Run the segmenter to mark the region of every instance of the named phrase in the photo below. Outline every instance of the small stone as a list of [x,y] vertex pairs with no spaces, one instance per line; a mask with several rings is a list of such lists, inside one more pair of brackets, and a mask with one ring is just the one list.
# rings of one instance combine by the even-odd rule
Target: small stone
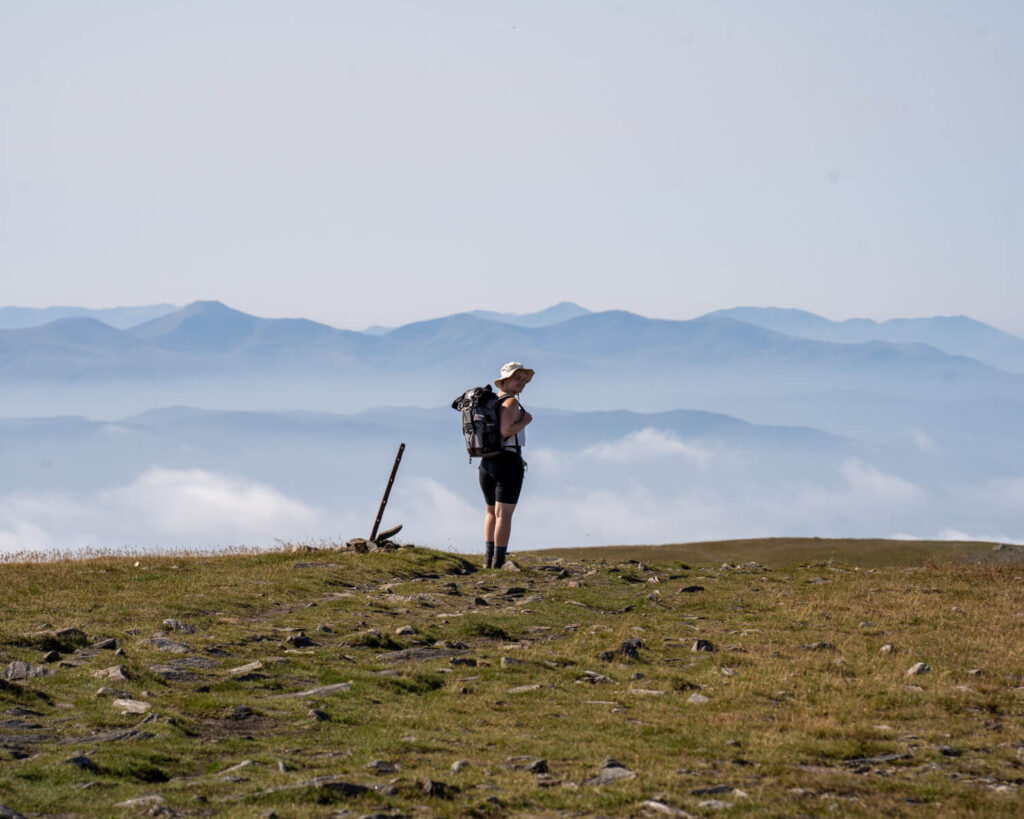
[[98,697],[108,697],[130,698],[130,695],[126,692],[109,687],[104,686],[97,690],[95,696]]
[[962,756],[962,750],[954,746],[946,745],[938,746],[938,750],[941,755],[948,757],[958,757]]
[[219,772],[221,775],[235,773],[250,767],[255,764],[253,760],[247,759]]
[[148,639],[148,644],[158,650],[173,653],[188,653],[192,650],[188,645],[174,641],[162,636],[156,636]]
[[152,706],[150,703],[138,700],[127,698],[117,698],[112,701],[112,705],[122,711],[122,713],[143,714],[150,710]]
[[10,662],[0,675],[3,679],[12,680],[18,680],[43,677],[56,673],[45,666],[34,665],[30,663],[18,661]]
[[86,755],[77,755],[64,760],[63,763],[72,765],[82,770],[95,771],[99,769]]
[[673,807],[662,801],[652,799],[640,803],[638,807],[645,812],[665,816],[676,817],[679,819],[693,819],[693,814],[681,809]]
[[317,625],[316,629],[318,633],[324,634],[328,634],[333,633],[333,629],[329,625],[321,623]]
[[330,716],[324,711],[320,709],[310,709],[307,715],[309,718],[316,722],[323,722],[330,721]]
[[457,584],[453,582],[448,583],[444,584],[443,588],[446,594],[456,596],[460,594]]
[[481,606],[489,606],[488,601],[482,597],[478,596],[474,598],[474,605]]
[[905,676],[923,675],[928,673],[932,670],[925,662],[917,662],[905,672]]
[[809,651],[836,651],[836,646],[829,642],[819,641],[806,644],[800,646],[801,649]]
[[451,771],[456,774],[459,773],[466,768],[469,764],[467,760],[458,760],[453,762],[451,766]]
[[705,591],[705,587],[698,585],[691,585],[684,588],[680,589],[680,593],[697,593]]
[[395,631],[396,635],[404,636],[415,635],[417,630],[412,626],[408,625],[398,627]]
[[578,683],[601,684],[609,684],[614,682],[612,679],[595,671],[587,670],[578,678],[574,681]]
[[523,664],[521,660],[505,656],[500,657],[500,666],[503,668],[507,668]]
[[194,634],[196,631],[194,627],[181,620],[172,618],[168,618],[163,621],[163,626],[174,631],[180,631],[187,634]]
[[59,652],[55,651],[49,651],[42,656],[41,661],[45,663],[52,663],[60,660],[61,656]]
[[232,710],[230,718],[237,721],[245,720],[256,715],[252,708],[246,705],[237,705],[232,708]]
[[714,652],[715,650],[714,646],[709,640],[703,639],[696,639],[691,648],[691,652]]
[[516,694],[529,692],[541,689],[543,686],[539,683],[529,685],[519,686],[508,690],[508,694]]
[[702,694],[695,692],[688,697],[687,702],[691,704],[704,704],[710,702],[710,699],[706,696]]
[[319,645],[305,634],[304,632],[300,631],[299,633],[287,636],[284,642],[295,648],[313,647]]
[[886,644],[881,646],[879,650],[879,654],[886,654],[893,653],[894,649],[892,644]]
[[697,806],[708,810],[724,810],[732,808],[732,803],[721,800],[711,799],[713,800],[704,800],[699,802]]
[[0,804],[0,819],[26,819],[26,817],[13,809]]
[[277,760],[277,763],[276,763],[278,771],[282,773],[286,773],[292,770],[292,767],[283,760]]
[[153,794],[131,799],[120,803],[116,803],[113,807],[126,808],[131,808],[151,806],[161,805],[164,801],[163,797],[157,794]]
[[608,758],[601,765],[596,776],[584,781],[583,784],[587,786],[601,786],[624,780],[635,778],[636,774],[614,759]]
[[979,676],[983,674],[983,669],[979,668],[975,668],[967,671],[967,674],[974,676]]
[[522,572],[521,568],[517,563],[510,559],[506,559],[506,561],[501,568],[502,571],[506,571],[516,573]]
[[92,672],[91,677],[98,679],[103,679],[125,681],[129,679],[126,668],[123,665],[119,665]]
[[104,639],[100,639],[93,643],[93,648],[103,650],[110,650],[112,651],[118,648],[118,644],[116,638],[106,638]]
[[367,768],[372,771],[379,774],[388,774],[397,772],[400,770],[400,766],[392,762],[381,760],[373,760],[366,765]]

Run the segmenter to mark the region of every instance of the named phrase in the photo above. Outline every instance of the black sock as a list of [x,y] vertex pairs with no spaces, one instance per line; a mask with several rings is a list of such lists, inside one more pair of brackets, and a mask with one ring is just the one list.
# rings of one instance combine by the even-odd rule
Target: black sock
[[492,568],[494,556],[495,545],[493,541],[487,541],[485,544],[485,568]]
[[496,547],[493,563],[493,568],[497,569],[502,567],[506,559],[507,547]]

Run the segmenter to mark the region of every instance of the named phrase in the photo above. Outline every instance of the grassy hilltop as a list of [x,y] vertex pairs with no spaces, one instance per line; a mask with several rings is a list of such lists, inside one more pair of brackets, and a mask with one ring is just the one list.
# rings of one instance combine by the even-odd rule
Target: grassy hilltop
[[0,805],[23,816],[481,816],[1018,816],[1024,803],[1024,551],[981,544],[776,540],[513,554],[520,570],[483,571],[477,559],[416,548],[366,554],[334,550],[203,556],[103,556],[79,560],[0,564]]

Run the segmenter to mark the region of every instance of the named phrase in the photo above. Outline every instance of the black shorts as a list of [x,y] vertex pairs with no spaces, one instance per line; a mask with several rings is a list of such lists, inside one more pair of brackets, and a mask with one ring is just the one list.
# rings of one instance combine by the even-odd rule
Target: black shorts
[[479,481],[487,506],[493,506],[497,502],[512,504],[518,503],[524,477],[524,465],[521,455],[513,450],[505,450],[500,453],[482,460],[479,467]]

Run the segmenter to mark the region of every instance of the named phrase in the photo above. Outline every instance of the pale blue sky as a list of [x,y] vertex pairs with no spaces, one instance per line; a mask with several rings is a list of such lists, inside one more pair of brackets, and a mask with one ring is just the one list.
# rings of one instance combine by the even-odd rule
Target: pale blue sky
[[105,306],[214,298],[264,316],[302,315],[340,326],[391,324],[475,308],[529,312],[568,298],[592,309],[623,308],[658,317],[681,318],[740,304],[802,307],[836,319],[964,313],[1024,333],[1024,48],[1024,2],[595,2],[344,2],[0,0],[0,304]]

